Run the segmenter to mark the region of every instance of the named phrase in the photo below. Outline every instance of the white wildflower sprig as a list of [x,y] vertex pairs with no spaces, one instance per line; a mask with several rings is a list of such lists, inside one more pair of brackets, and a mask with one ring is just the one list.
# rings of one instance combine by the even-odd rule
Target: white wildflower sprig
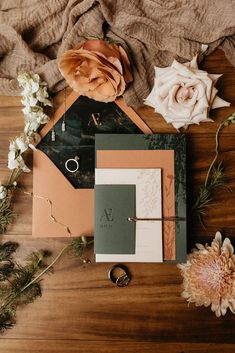
[[45,106],[52,106],[47,90],[46,83],[41,81],[38,74],[25,73],[18,76],[19,86],[23,88],[21,93],[22,97],[23,110],[25,123],[23,132],[13,140],[10,141],[8,157],[8,168],[12,171],[8,181],[4,185],[0,183],[0,235],[5,232],[8,225],[11,224],[16,214],[11,210],[12,195],[17,188],[18,190],[18,180],[22,172],[28,173],[30,170],[25,163],[23,155],[28,149],[35,149],[35,145],[39,144],[40,137],[37,132],[41,125],[47,123],[49,120],[49,116],[44,111]]
[[24,132],[14,140],[10,141],[9,151],[8,158],[8,168],[12,170],[16,170],[24,172],[30,172],[30,169],[26,165],[22,156],[22,154],[30,148],[35,149],[34,145],[40,141],[40,138],[36,131],[38,130],[41,125],[47,123],[49,120],[49,116],[43,112],[46,106],[52,106],[47,90],[46,83],[41,81],[38,74],[33,74],[25,73],[20,75],[19,75],[17,79],[20,85],[23,89],[21,93],[22,97],[21,103],[25,106],[22,110],[24,114],[25,122]]

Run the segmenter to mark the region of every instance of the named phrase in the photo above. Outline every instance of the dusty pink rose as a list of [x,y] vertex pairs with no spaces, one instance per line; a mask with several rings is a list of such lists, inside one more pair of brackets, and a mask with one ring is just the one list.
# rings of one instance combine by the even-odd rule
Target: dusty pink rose
[[132,77],[130,69],[130,63],[127,55],[123,48],[120,45],[108,43],[102,40],[95,39],[84,42],[75,48],[64,53],[59,61],[59,68],[62,74],[72,89],[80,94],[99,101],[106,102],[114,101],[118,96],[122,95],[126,87],[126,84],[132,81]]
[[151,92],[145,101],[145,104],[152,107],[163,116],[167,123],[171,123],[176,129],[183,127],[187,128],[190,124],[198,124],[201,122],[212,121],[208,116],[209,110],[212,109],[231,105],[217,96],[217,89],[214,87],[218,79],[222,75],[210,74],[205,71],[198,69],[197,61],[197,57],[194,57],[191,62],[189,62],[182,64],[175,60],[170,67],[163,68],[155,67],[155,77],[154,86]]

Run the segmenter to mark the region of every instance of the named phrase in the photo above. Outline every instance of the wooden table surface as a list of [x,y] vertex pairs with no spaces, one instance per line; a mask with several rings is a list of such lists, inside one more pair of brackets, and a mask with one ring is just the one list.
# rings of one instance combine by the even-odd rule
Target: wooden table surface
[[[46,275],[42,283],[43,289],[43,296],[33,303],[19,310],[17,317],[17,325],[0,338],[0,353],[48,353],[52,352],[63,353],[69,352],[90,353],[122,353],[167,352],[171,353],[222,352],[233,352],[235,347],[235,315],[228,312],[226,316],[218,319],[208,308],[196,308],[192,305],[188,306],[181,296],[181,277],[178,270],[174,264],[132,264],[128,265],[133,276],[131,283],[127,288],[115,288],[106,277],[111,264],[82,264],[71,256],[65,256],[55,267],[55,274]],[[214,135],[219,122],[229,114],[235,111],[235,71],[225,58],[222,52],[218,51],[205,60],[202,66],[211,73],[224,73],[217,85],[221,97],[232,103],[231,107],[214,110],[211,114],[215,122],[190,127],[187,132],[188,142],[187,168],[188,172],[188,199],[191,204],[198,189],[202,184],[209,165],[213,157]],[[210,242],[217,230],[221,230],[224,236],[229,236],[235,246],[235,204],[234,200],[235,182],[235,124],[222,132],[221,155],[229,185],[233,192],[232,194],[222,188],[217,194],[205,220],[206,230],[202,229],[199,223],[188,220],[188,249],[190,250],[195,242]],[[31,226],[32,201],[29,196],[18,194],[15,200],[15,210],[18,216],[13,226],[9,228],[7,234],[3,236],[3,240],[16,240],[22,245],[18,255],[20,259],[34,249],[52,249],[54,256],[69,239],[31,239]],[[14,138],[22,129],[23,119],[19,97],[0,97],[0,180],[6,180],[8,173],[6,166],[9,139]],[[150,108],[144,107],[137,111],[156,133],[175,132],[175,130]],[[21,180],[27,190],[32,191],[32,174],[23,176]],[[60,93],[56,98],[57,106],[64,98]]]

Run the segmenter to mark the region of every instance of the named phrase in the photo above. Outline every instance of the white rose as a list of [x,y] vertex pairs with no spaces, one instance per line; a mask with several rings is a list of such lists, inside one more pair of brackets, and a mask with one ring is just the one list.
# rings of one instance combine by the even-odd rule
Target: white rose
[[6,198],[7,194],[7,188],[4,186],[0,184],[0,200],[2,200]]
[[194,57],[192,61],[182,64],[175,60],[170,67],[163,68],[155,67],[155,77],[154,86],[151,92],[145,101],[145,104],[152,107],[163,116],[167,123],[171,123],[177,129],[183,127],[187,127],[192,124],[199,124],[200,122],[213,121],[207,117],[210,109],[231,105],[217,96],[217,90],[214,86],[218,79],[222,75],[209,74],[205,71],[198,69],[197,61],[197,57]]

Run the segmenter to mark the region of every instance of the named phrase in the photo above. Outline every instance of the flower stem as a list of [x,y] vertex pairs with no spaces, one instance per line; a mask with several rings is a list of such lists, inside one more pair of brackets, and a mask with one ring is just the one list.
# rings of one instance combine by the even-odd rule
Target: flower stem
[[7,186],[9,187],[9,188],[13,186],[13,183],[16,181],[17,182],[19,178],[22,173],[22,170],[21,170],[17,168],[16,168],[14,169],[13,169],[8,180]]
[[221,122],[218,128],[217,129],[215,137],[215,155],[213,160],[208,170],[207,175],[205,181],[204,187],[207,188],[209,180],[210,175],[213,168],[218,158],[219,154],[219,135],[221,131],[224,127],[228,126],[232,123],[235,123],[235,113],[233,113],[233,114],[229,116]]
[[28,288],[28,287],[34,283],[48,271],[60,258],[67,249],[69,246],[70,245],[66,245],[59,253],[49,265],[42,271],[31,281],[25,286],[21,289],[21,293],[22,292]]
[[212,169],[219,155],[219,134],[222,129],[224,126],[224,120],[219,126],[216,132],[215,139],[215,155],[213,160],[208,170],[207,175],[205,181],[205,189],[208,185],[208,182],[210,175]]

